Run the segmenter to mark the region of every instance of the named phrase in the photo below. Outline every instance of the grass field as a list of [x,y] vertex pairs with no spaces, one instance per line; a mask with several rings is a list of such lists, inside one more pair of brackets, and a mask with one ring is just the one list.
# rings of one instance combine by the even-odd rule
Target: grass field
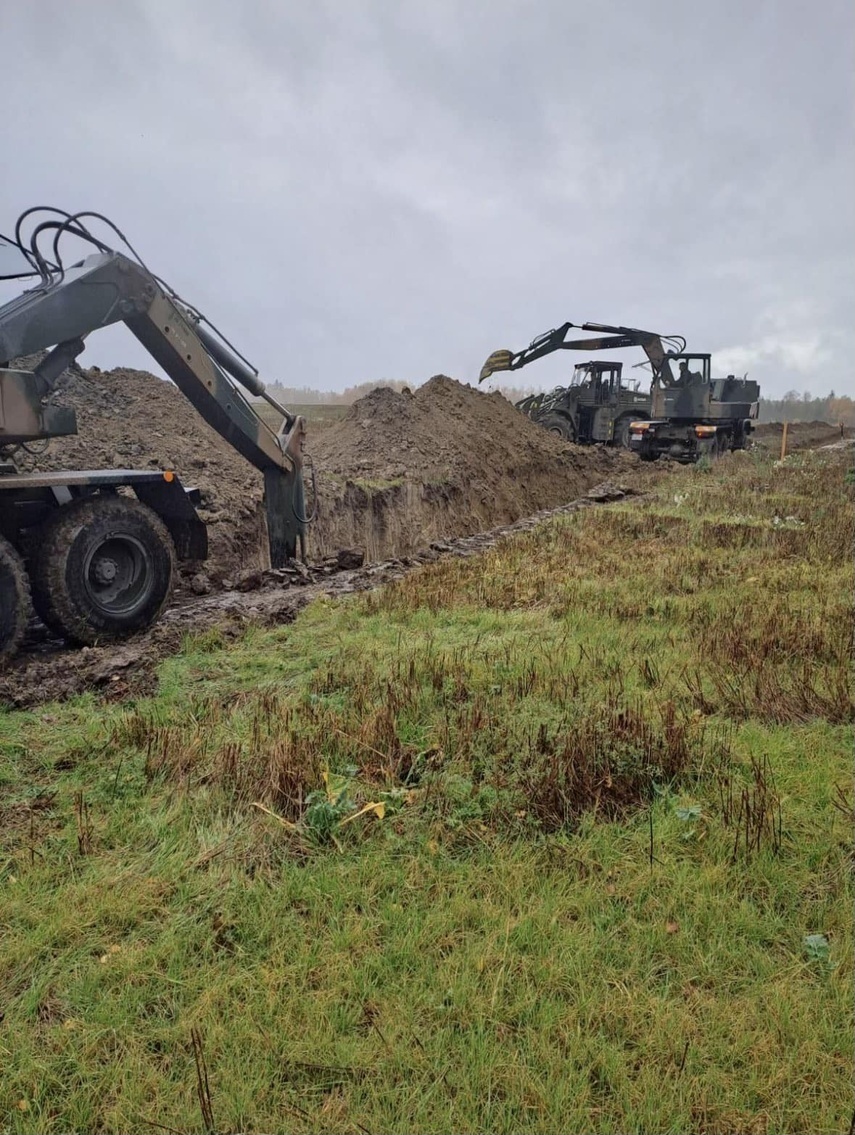
[[478,559],[434,563],[384,590],[344,602],[315,603],[290,627],[250,630],[237,642],[207,632],[162,666],[158,695],[128,705],[90,700],[0,715],[2,819],[0,977],[0,1111],[7,1131],[664,1132],[842,1132],[851,1121],[852,830],[850,653],[853,519],[842,456],[804,455],[780,466],[746,455],[665,477],[651,500],[578,513],[506,542]]
[[[302,416],[306,419],[306,429],[311,436],[315,436],[343,418],[350,407],[345,404],[293,404],[286,407],[291,413]],[[261,417],[270,424],[278,428],[281,423],[281,416],[274,409],[263,402],[257,402],[258,407]]]

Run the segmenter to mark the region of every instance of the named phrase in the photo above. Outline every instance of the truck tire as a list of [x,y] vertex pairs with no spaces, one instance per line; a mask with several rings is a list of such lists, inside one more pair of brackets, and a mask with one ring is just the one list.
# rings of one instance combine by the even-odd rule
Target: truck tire
[[0,666],[15,652],[25,632],[31,612],[30,587],[23,561],[12,545],[0,536]]
[[42,528],[32,566],[33,600],[37,614],[49,628],[75,644],[84,645],[126,637],[153,624],[170,598],[175,570],[175,551],[170,534],[154,511],[137,501],[118,496],[103,495],[75,501],[58,509]]
[[613,441],[615,445],[628,449],[630,448],[630,429],[631,423],[642,419],[636,416],[630,415],[622,415],[615,423],[613,433]]
[[576,432],[571,421],[557,414],[551,414],[537,420],[538,424],[549,432],[570,442],[576,442]]

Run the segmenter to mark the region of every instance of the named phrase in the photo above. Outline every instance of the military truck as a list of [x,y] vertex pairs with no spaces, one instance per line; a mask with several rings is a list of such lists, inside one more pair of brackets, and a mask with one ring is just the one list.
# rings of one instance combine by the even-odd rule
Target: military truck
[[630,429],[630,448],[644,460],[653,461],[664,455],[683,463],[692,463],[703,457],[714,457],[726,452],[745,448],[758,416],[760,389],[756,382],[731,375],[721,379],[711,379],[711,355],[704,353],[680,353],[670,357],[678,366],[678,375],[671,384],[666,385],[655,374],[651,391],[651,414],[632,422]]
[[[0,280],[37,278],[35,285],[0,307],[0,663],[13,653],[23,637],[32,607],[47,627],[74,644],[91,644],[123,638],[154,623],[170,597],[177,560],[196,561],[207,555],[207,531],[196,509],[198,494],[185,489],[175,471],[119,469],[36,473],[25,470],[32,447],[78,431],[74,410],[55,401],[61,377],[83,350],[86,335],[122,321],[155,359],[204,420],[264,475],[264,497],[271,565],[279,568],[303,549],[306,526],[302,464],[304,419],[283,407],[269,394],[257,371],[200,312],[147,269],[119,230],[102,215],[37,208],[21,214],[13,238],[0,236]],[[70,236],[96,249],[80,261],[64,264],[59,250]],[[126,246],[128,255],[114,250],[90,232],[91,218],[111,228]],[[276,424],[267,424],[250,396],[263,399],[277,412]],[[31,214],[47,215],[25,241],[22,224]],[[30,355],[37,364],[24,370],[11,363]]]
[[628,385],[622,377],[622,363],[610,361],[589,361],[576,364],[570,386],[556,388],[547,394],[532,395],[514,404],[532,420],[558,436],[577,444],[600,443],[628,447],[632,423],[650,417],[650,396]]
[[[628,432],[629,448],[646,461],[665,455],[685,463],[745,447],[758,414],[760,393],[758,383],[730,375],[723,379],[711,379],[711,355],[686,352],[686,340],[681,336],[666,336],[634,328],[589,322],[579,325],[569,322],[535,338],[528,347],[516,353],[506,349],[494,351],[483,365],[478,382],[499,371],[516,370],[556,350],[593,351],[642,346],[653,376],[649,400],[642,401],[628,424],[623,421],[619,396],[605,396],[602,406],[610,406],[609,397],[617,412],[611,434]],[[548,396],[535,396],[518,405],[530,416],[539,415],[538,420],[548,419],[554,429],[566,436],[548,405],[563,403],[559,390]],[[605,333],[592,339],[567,339],[572,328]],[[600,434],[607,433],[608,414],[604,414],[597,429]]]

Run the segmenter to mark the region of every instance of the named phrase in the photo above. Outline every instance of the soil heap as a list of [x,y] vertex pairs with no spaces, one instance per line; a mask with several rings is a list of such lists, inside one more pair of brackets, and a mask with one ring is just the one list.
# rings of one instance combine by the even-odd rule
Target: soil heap
[[[369,560],[405,555],[436,540],[483,531],[580,496],[597,483],[626,471],[625,454],[596,447],[581,449],[556,438],[524,417],[500,393],[486,394],[444,376],[435,376],[412,394],[379,387],[350,407],[345,418],[313,437],[310,425],[306,444],[317,471],[319,514],[309,537],[310,557],[326,556],[346,547],[363,547]],[[31,462],[39,470],[167,467],[202,494],[200,513],[209,528],[210,556],[206,571],[214,582],[265,566],[262,476],[207,425],[175,386],[147,372],[125,368],[108,370],[73,368],[63,377],[56,399],[76,408],[79,435],[55,440]]]
[[[845,428],[842,434],[839,426],[822,421],[801,422],[789,422],[788,429],[787,452],[808,448],[814,448],[850,438],[855,434],[851,427]],[[783,424],[779,422],[761,423],[755,426],[751,436],[755,444],[763,448],[774,450],[780,450],[783,431]]]
[[480,531],[574,499],[599,482],[626,469],[623,454],[598,447],[582,448],[570,445],[530,421],[499,393],[486,394],[439,374],[412,393],[379,388],[352,405],[344,419],[330,427],[309,446],[318,468],[320,511],[314,542],[324,554],[334,550],[335,541],[365,545],[370,558],[406,553],[434,539]]

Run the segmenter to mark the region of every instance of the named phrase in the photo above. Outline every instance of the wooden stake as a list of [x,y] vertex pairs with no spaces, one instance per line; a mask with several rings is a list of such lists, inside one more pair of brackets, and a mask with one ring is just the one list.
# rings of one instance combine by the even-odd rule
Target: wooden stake
[[783,429],[781,447],[780,460],[783,461],[786,455],[788,430],[788,421],[783,422]]

